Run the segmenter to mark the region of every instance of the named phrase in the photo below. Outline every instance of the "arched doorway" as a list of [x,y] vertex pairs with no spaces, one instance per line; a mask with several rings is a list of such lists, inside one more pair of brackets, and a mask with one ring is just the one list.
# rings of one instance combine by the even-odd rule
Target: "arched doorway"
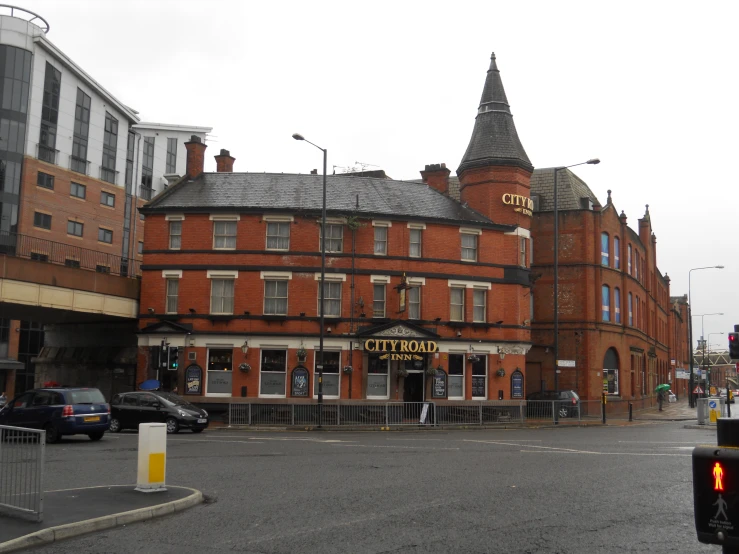
[[605,353],[603,365],[603,393],[614,395],[619,395],[619,367],[618,354],[614,348],[609,348]]

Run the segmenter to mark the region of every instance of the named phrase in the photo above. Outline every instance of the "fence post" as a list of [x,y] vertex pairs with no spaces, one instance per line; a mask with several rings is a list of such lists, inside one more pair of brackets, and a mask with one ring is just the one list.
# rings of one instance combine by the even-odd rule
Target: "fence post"
[[336,410],[336,418],[337,426],[340,426],[341,424],[340,412],[341,412],[340,404],[338,404],[335,406]]
[[482,401],[480,401],[479,404],[479,425],[482,426],[483,422],[483,410]]
[[228,414],[228,426],[231,427],[232,425],[232,405],[233,404],[229,403]]
[[602,393],[601,399],[602,417],[602,423],[606,425],[606,394]]
[[632,409],[633,407],[631,401],[629,401],[628,406],[628,412],[629,416],[628,421],[631,422],[633,421],[633,413]]
[[291,426],[294,426],[295,424],[295,406],[293,403],[291,406]]
[[385,405],[385,426],[389,426],[389,419],[388,415],[389,405],[387,402]]
[[252,418],[251,403],[247,404],[248,408],[248,425],[251,425],[252,423]]

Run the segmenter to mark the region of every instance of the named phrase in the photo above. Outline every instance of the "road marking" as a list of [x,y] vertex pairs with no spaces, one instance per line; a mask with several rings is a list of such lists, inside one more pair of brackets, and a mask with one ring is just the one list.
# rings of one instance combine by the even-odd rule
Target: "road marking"
[[453,447],[445,447],[439,448],[435,447],[415,446],[387,445],[374,445],[352,444],[335,444],[332,446],[353,447],[378,448],[410,449],[437,450],[454,450],[458,451],[461,448]]
[[700,443],[691,442],[685,441],[616,441],[619,443],[648,444],[646,445],[663,444],[702,444]]
[[549,451],[554,451],[576,453],[586,453],[597,454],[597,452],[586,451],[574,449],[570,449],[558,447],[553,447],[530,445],[526,445],[514,443],[510,443],[499,441],[492,441],[472,440],[466,439],[462,442],[471,442],[488,444],[499,445],[514,446],[532,448],[543,449]]
[[652,453],[640,453],[618,452],[603,452],[581,451],[549,450],[545,451],[537,450],[520,450],[521,453],[531,453],[546,454],[550,453],[573,454],[582,454],[601,455],[614,456],[618,455],[625,456],[639,456],[672,457],[692,457],[692,454]]
[[182,439],[170,438],[169,441],[184,442],[205,442],[228,443],[255,444],[263,444],[262,442],[252,441],[238,441],[228,440],[206,439]]

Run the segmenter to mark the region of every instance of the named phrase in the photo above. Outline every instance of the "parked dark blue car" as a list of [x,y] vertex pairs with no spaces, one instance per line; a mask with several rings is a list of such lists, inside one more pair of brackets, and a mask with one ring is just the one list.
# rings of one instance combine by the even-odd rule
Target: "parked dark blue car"
[[0,411],[0,425],[42,429],[46,430],[46,443],[55,443],[64,435],[87,434],[92,441],[100,440],[109,428],[110,422],[110,408],[101,392],[95,388],[44,388],[25,392],[7,403]]

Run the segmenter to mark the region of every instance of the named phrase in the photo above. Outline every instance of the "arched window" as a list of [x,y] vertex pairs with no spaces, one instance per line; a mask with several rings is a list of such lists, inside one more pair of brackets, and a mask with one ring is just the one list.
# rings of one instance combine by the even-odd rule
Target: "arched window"
[[628,295],[628,324],[629,326],[633,326],[633,296],[631,292],[629,292]]
[[615,349],[609,348],[605,353],[603,365],[603,392],[607,394],[618,395],[619,393],[619,372],[618,355]]
[[614,288],[614,322],[621,324],[621,313],[620,306],[621,308],[620,301],[621,303],[620,294],[620,288]]
[[613,267],[616,269],[620,269],[620,241],[619,237],[614,237],[614,262]]
[[604,266],[609,266],[609,237],[608,233],[603,232],[601,236],[601,264]]
[[638,250],[635,253],[634,274],[633,274],[636,279],[639,280],[640,268],[640,258]]
[[628,274],[631,275],[632,273],[632,247],[630,243],[628,246],[628,251],[627,268]]
[[611,321],[610,310],[610,289],[608,285],[602,285],[602,321]]

